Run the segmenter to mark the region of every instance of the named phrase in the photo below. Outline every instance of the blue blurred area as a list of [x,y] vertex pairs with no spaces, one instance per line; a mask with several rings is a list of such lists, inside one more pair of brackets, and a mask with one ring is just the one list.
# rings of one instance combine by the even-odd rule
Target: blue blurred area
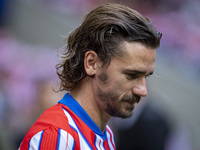
[[200,119],[198,115],[200,112],[200,81],[199,77],[200,69],[200,2],[197,0],[134,0],[136,1],[126,0],[122,1],[118,0],[109,0],[105,1],[99,0],[34,0],[0,0],[0,134],[0,149],[10,150],[18,147],[25,134],[33,123],[44,110],[56,103],[62,97],[63,93],[57,93],[53,92],[52,87],[58,90],[59,82],[56,72],[55,65],[59,61],[57,55],[58,51],[64,44],[65,39],[73,29],[79,25],[83,19],[84,15],[97,6],[106,2],[114,2],[127,5],[137,10],[146,16],[151,18],[158,30],[163,33],[161,45],[157,52],[158,53],[155,71],[155,76],[148,80],[149,98],[165,113],[164,117],[169,118],[170,124],[184,124],[184,131],[186,131],[188,137],[187,142],[191,144],[192,149],[196,150],[200,149]]

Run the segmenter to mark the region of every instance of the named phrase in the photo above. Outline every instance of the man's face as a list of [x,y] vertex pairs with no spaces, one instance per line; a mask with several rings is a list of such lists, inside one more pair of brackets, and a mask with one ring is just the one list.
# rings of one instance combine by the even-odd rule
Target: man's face
[[132,116],[134,107],[134,104],[139,102],[141,97],[147,96],[146,81],[146,77],[153,74],[156,56],[156,49],[150,49],[146,47],[139,43],[131,42],[133,43],[124,42],[119,46],[122,52],[122,56],[118,57],[118,56],[112,58],[111,62],[110,62],[109,66],[99,67],[98,71],[96,75],[96,81],[94,86],[95,96],[98,106],[102,112],[109,116],[125,118]]

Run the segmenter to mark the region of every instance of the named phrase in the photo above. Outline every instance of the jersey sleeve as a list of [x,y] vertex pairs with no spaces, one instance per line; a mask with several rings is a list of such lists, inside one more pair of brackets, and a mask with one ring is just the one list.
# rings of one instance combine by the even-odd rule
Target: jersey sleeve
[[21,146],[20,146],[19,150],[56,150],[64,150],[62,149],[69,150],[73,150],[75,146],[75,142],[73,137],[67,132],[62,129],[54,127],[50,127],[37,133],[29,140],[24,140],[28,142],[22,142]]

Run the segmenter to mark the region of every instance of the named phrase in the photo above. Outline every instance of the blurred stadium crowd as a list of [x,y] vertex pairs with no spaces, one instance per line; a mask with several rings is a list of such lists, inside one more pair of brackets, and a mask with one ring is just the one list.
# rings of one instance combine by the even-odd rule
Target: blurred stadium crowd
[[[61,98],[63,94],[57,94],[52,89],[58,89],[59,81],[56,72],[55,65],[59,60],[57,56],[58,51],[62,45],[47,39],[51,37],[44,38],[44,42],[40,39],[35,38],[35,42],[31,41],[36,33],[30,28],[21,36],[14,23],[20,18],[15,18],[17,9],[23,9],[18,6],[27,6],[31,8],[38,6],[49,13],[50,12],[58,17],[62,16],[61,25],[64,17],[69,24],[69,29],[63,30],[63,35],[72,30],[78,23],[74,25],[70,19],[78,20],[92,9],[100,4],[107,2],[113,2],[125,4],[137,10],[150,18],[155,24],[158,30],[163,33],[163,36],[159,50],[159,54],[163,59],[168,61],[170,67],[177,67],[180,75],[190,78],[199,84],[200,81],[198,76],[200,72],[200,1],[196,0],[109,0],[105,1],[99,0],[35,0],[0,0],[0,149],[10,150],[18,147],[22,139],[29,128],[44,110],[54,104]],[[192,143],[195,150],[200,149],[200,144],[196,142]],[[27,26],[28,23],[20,20],[21,26]],[[42,33],[37,32],[38,36],[43,36]],[[49,25],[45,25],[45,30]],[[54,30],[55,27],[47,31]],[[57,38],[60,33],[56,33]]]

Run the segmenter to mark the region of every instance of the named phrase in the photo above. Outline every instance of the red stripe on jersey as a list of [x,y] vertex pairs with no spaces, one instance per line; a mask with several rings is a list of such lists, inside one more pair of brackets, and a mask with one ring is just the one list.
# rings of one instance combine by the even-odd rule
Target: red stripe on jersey
[[57,145],[58,133],[58,129],[54,128],[55,127],[51,127],[49,128],[45,130],[44,130],[40,146],[40,150],[45,150],[49,149],[56,150]]
[[99,146],[100,150],[102,150],[101,147],[101,141],[100,139]]
[[67,133],[67,137],[66,148],[68,145],[68,135]]

